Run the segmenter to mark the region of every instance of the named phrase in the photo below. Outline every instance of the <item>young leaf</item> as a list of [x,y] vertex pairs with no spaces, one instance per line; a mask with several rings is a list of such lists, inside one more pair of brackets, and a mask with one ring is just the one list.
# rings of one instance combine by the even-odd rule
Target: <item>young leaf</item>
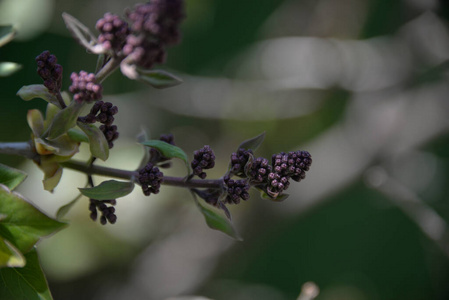
[[34,245],[38,242],[40,238],[52,234],[66,226],[66,225],[50,218],[41,212],[24,199],[21,195],[10,191],[5,185],[0,185],[0,214],[5,216],[0,221],[0,236],[6,239],[14,245],[17,249],[23,253],[30,251]]
[[193,196],[198,208],[205,218],[207,225],[211,228],[222,232],[228,235],[237,240],[241,241],[243,240],[237,232],[230,221],[224,216],[204,206],[197,200],[196,195],[192,193]]
[[264,199],[276,202],[281,202],[288,198],[289,196],[289,194],[282,194],[275,197],[272,197],[264,191],[261,191],[261,198]]
[[72,34],[73,37],[84,47],[91,52],[95,54],[100,54],[106,52],[103,46],[98,43],[96,36],[92,34],[90,30],[87,27],[74,17],[64,12],[62,15],[64,21],[67,27]]
[[88,137],[84,132],[77,128],[72,128],[68,130],[67,134],[69,138],[76,142],[84,142],[88,143],[89,142],[89,138]]
[[47,176],[47,174],[45,174],[43,181],[44,190],[48,191],[53,192],[54,189],[58,184],[62,176],[63,168],[61,167],[59,167],[56,172],[52,175],[51,176]]
[[16,248],[9,242],[1,237],[0,238],[0,268],[7,267],[23,267],[25,264],[25,260],[21,252]]
[[76,125],[76,122],[79,115],[84,104],[72,101],[69,106],[62,110],[56,114],[46,133],[48,139],[55,139],[65,133]]
[[178,85],[182,83],[182,79],[174,75],[162,70],[145,70],[137,69],[138,77],[137,79],[142,82],[146,83],[156,88],[161,89],[170,87]]
[[109,146],[107,141],[103,133],[99,128],[92,124],[87,124],[80,122],[76,123],[87,136],[89,140],[90,151],[93,156],[105,161],[108,159],[109,153]]
[[27,122],[29,126],[32,130],[34,136],[39,137],[43,134],[44,130],[44,119],[40,110],[36,109],[32,109],[27,111]]
[[78,143],[74,141],[66,134],[64,134],[53,140],[49,140],[38,138],[35,139],[36,142],[40,144],[46,149],[50,151],[50,152],[58,155],[59,156],[72,156],[79,151],[79,147]]
[[80,193],[77,197],[63,206],[58,209],[56,216],[57,220],[61,220],[70,210],[77,202],[83,195]]
[[40,266],[36,250],[34,249],[25,255],[26,265],[22,268],[0,268],[0,299],[9,299],[14,300],[18,299],[35,300],[51,300],[52,298],[45,276]]
[[0,47],[1,47],[9,42],[13,39],[15,35],[15,31],[12,25],[1,25],[0,28]]
[[6,77],[11,75],[22,68],[22,65],[12,62],[1,62],[0,65],[0,77]]
[[55,95],[51,94],[45,86],[41,84],[33,84],[35,85],[30,85],[24,86],[17,92],[17,96],[19,96],[22,100],[27,101],[37,98],[43,99],[49,103],[56,105],[57,107],[61,109],[61,107]]
[[[144,148],[144,153],[138,168],[138,170],[142,169],[147,163],[148,162],[150,158],[150,154],[146,147],[142,147]],[[147,140],[149,140],[149,137],[146,130],[143,128],[141,128],[141,132],[138,134],[136,138],[138,143],[141,143]]]
[[184,161],[185,164],[189,174],[190,172],[190,166],[188,162],[188,158],[185,152],[180,148],[160,140],[148,140],[140,143],[146,146],[151,147],[157,150],[164,156],[168,158],[178,158]]
[[249,150],[250,149],[254,151],[261,145],[265,137],[265,132],[263,132],[263,133],[253,138],[247,140],[241,143],[238,148],[239,149],[241,148]]
[[92,199],[101,200],[105,200],[116,199],[127,195],[133,191],[134,187],[134,182],[127,182],[112,180],[102,182],[100,185],[90,188],[79,188],[80,192],[85,196]]
[[20,170],[12,168],[8,166],[1,164],[0,165],[0,184],[4,184],[6,186],[11,190],[15,189],[20,183],[24,181],[27,176],[28,175],[24,172]]

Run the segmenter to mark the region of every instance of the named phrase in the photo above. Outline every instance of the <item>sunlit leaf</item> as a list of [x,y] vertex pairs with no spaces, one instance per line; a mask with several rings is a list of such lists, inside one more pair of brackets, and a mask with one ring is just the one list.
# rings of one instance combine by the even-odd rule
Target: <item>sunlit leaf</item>
[[69,106],[57,113],[54,118],[47,131],[47,139],[54,139],[62,135],[75,126],[78,117],[81,111],[83,104],[76,101],[72,101]]
[[27,101],[37,98],[42,99],[56,106],[61,109],[61,107],[55,95],[51,94],[45,86],[41,84],[33,84],[35,85],[30,85],[24,86],[17,92],[17,96],[18,96],[24,100]]
[[230,221],[224,216],[215,211],[204,206],[197,200],[196,195],[192,193],[193,196],[198,208],[205,218],[207,225],[211,228],[222,232],[226,234],[239,241],[243,240],[237,232]]
[[57,170],[52,176],[49,176],[45,175],[43,181],[44,190],[52,192],[54,189],[58,184],[62,176],[63,168],[59,167]]
[[189,174],[190,172],[190,166],[188,162],[188,158],[185,152],[180,148],[160,140],[148,140],[140,143],[146,146],[151,147],[159,151],[164,157],[171,158],[178,158],[184,161],[185,164]]
[[159,89],[166,88],[178,85],[182,83],[182,79],[168,72],[161,70],[145,70],[137,69],[138,76],[138,80],[139,80],[152,86]]
[[2,184],[6,186],[11,190],[12,190],[16,187],[22,182],[24,181],[27,176],[28,175],[24,172],[20,170],[1,164],[0,165],[0,184]]
[[9,42],[13,39],[15,35],[15,31],[12,25],[1,25],[0,28],[0,47],[1,47]]
[[133,191],[134,187],[134,182],[127,182],[112,180],[102,182],[100,185],[90,188],[79,188],[80,192],[85,196],[92,199],[101,200],[105,200],[116,199],[127,195]]
[[239,145],[238,149],[242,148],[247,150],[251,150],[255,151],[262,143],[264,140],[265,136],[265,132],[263,132],[263,133],[253,138],[247,140],[243,142]]
[[87,27],[74,17],[64,12],[62,15],[64,21],[67,27],[72,34],[73,37],[84,47],[90,52],[96,54],[100,54],[106,52],[103,46],[99,44],[95,35],[91,33],[88,27]]
[[16,248],[9,242],[1,237],[0,238],[0,269],[4,267],[23,267],[25,264],[25,260],[21,252]]
[[6,77],[11,75],[22,68],[22,65],[12,62],[0,62],[0,77]]
[[37,109],[32,109],[27,111],[27,122],[33,133],[36,137],[40,137],[43,134],[44,130],[44,119],[42,113]]
[[17,300],[51,300],[52,298],[45,276],[40,266],[36,250],[34,249],[25,255],[26,265],[22,268],[0,268],[0,299]]
[[89,140],[90,151],[93,156],[98,158],[104,161],[108,159],[109,153],[109,146],[107,141],[103,133],[99,128],[92,124],[86,124],[81,122],[77,122],[78,126],[87,136]]
[[41,212],[28,202],[20,195],[14,192],[11,192],[5,185],[0,185],[0,214],[4,216],[0,223],[0,236],[6,239],[10,242],[23,253],[28,252],[39,240],[42,237],[52,234],[66,226],[66,224],[57,221],[50,218]]

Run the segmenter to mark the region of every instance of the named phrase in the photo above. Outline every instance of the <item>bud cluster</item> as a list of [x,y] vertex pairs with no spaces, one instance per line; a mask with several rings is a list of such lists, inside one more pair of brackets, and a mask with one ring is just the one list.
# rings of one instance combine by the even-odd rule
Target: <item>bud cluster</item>
[[95,100],[100,100],[102,97],[102,86],[96,82],[95,74],[91,73],[87,73],[86,71],[80,71],[78,74],[74,72],[71,75],[72,84],[69,88],[69,91],[74,95],[73,99],[79,103],[85,102],[89,103]]
[[54,94],[59,93],[61,88],[62,82],[62,75],[63,69],[61,65],[57,64],[57,60],[56,56],[52,54],[48,50],[43,52],[35,58],[38,67],[37,70],[38,75],[44,80],[44,85],[50,92]]
[[118,108],[109,102],[104,102],[100,100],[95,103],[92,107],[90,111],[87,115],[83,117],[79,117],[78,120],[85,123],[94,123],[98,121],[103,124],[99,128],[103,133],[108,143],[109,148],[113,148],[113,142],[118,138],[119,134],[116,125],[112,125],[114,121],[114,117],[118,112]]
[[207,175],[203,170],[213,168],[215,165],[215,155],[213,151],[209,145],[205,145],[204,147],[199,150],[194,151],[194,158],[191,163],[192,168],[193,170],[193,174],[198,176],[203,179],[205,179]]
[[[116,199],[109,200],[105,200],[99,201],[101,200],[90,199],[89,209],[91,213],[90,218],[94,221],[96,221],[98,217],[98,211],[96,210],[99,210],[101,214],[100,221],[101,224],[104,225],[108,222],[112,224],[116,223],[117,219],[117,217],[115,214],[115,208],[113,207],[116,203]],[[107,207],[107,203],[112,205]]]
[[160,186],[162,181],[163,181],[163,174],[164,173],[160,172],[159,168],[155,166],[151,163],[148,163],[145,167],[140,170],[139,169],[139,174],[138,181],[140,184],[145,195],[148,196],[152,193],[155,194],[159,193]]
[[253,155],[253,151],[240,148],[238,151],[231,154],[231,173],[232,173],[238,176],[245,176],[245,167],[250,159]]
[[226,200],[227,203],[232,204],[239,204],[241,199],[245,200],[249,199],[250,196],[248,192],[250,188],[248,181],[243,179],[239,180],[235,180],[231,179],[230,178],[229,176],[225,176],[223,179],[227,193]]
[[127,22],[123,20],[118,16],[110,13],[106,13],[102,18],[98,20],[96,24],[96,28],[100,33],[98,40],[103,46],[106,50],[113,50],[115,54],[120,51],[123,47],[130,32]]

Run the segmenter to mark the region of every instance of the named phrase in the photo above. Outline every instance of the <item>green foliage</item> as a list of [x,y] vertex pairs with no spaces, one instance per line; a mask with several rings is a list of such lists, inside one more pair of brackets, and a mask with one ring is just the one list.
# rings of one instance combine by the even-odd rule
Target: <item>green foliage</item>
[[18,185],[26,179],[27,175],[25,172],[10,167],[2,164],[0,164],[0,183],[4,184],[6,186],[11,190],[15,189]]
[[164,157],[171,158],[178,158],[184,161],[185,164],[189,174],[190,172],[190,166],[188,160],[187,154],[180,148],[176,146],[172,145],[160,140],[147,140],[149,141],[145,141],[141,142],[141,144],[155,149],[159,151]]
[[72,34],[73,37],[84,47],[92,53],[96,54],[100,54],[105,52],[104,48],[98,42],[96,37],[87,27],[74,17],[69,14],[64,12],[62,15],[64,21],[68,29]]
[[102,182],[100,185],[90,188],[79,188],[80,192],[85,196],[92,199],[101,200],[107,200],[119,198],[127,195],[133,191],[134,187],[134,182],[127,182],[112,180]]
[[86,134],[89,140],[90,151],[93,156],[98,158],[104,161],[106,161],[109,156],[109,148],[108,143],[102,131],[97,127],[91,124],[86,124],[81,122],[77,122],[78,127]]
[[53,299],[49,290],[46,279],[40,266],[36,250],[33,248],[30,252],[25,255],[26,262],[27,262],[25,266],[21,268],[0,268],[0,299],[17,300],[48,300]]
[[254,151],[258,149],[258,148],[263,142],[265,138],[265,132],[264,132],[259,135],[250,139],[246,140],[239,145],[238,149],[242,148],[248,150],[252,150]]
[[226,217],[211,209],[207,207],[202,205],[193,192],[192,194],[193,196],[198,208],[205,218],[207,225],[211,228],[222,232],[237,240],[241,241],[243,240],[235,229],[230,221]]
[[166,88],[178,85],[182,83],[182,79],[174,75],[162,70],[145,70],[137,69],[138,76],[138,80],[145,83],[150,85],[153,87],[160,89]]
[[75,126],[79,115],[84,104],[72,101],[69,106],[59,112],[54,116],[53,120],[48,129],[45,136],[49,139],[54,139],[66,133],[67,131]]
[[7,267],[22,267],[26,264],[25,259],[20,251],[13,245],[8,241],[0,237],[0,268]]
[[59,222],[48,217],[33,206],[17,193],[11,192],[5,185],[0,185],[0,201],[2,204],[0,207],[0,214],[3,216],[0,221],[0,237],[1,237],[7,240],[23,253],[30,251],[37,242],[43,237],[52,234],[66,226],[66,224]]
[[44,85],[40,84],[35,84],[31,85],[24,86],[17,91],[17,96],[19,96],[22,100],[27,101],[38,98],[46,101],[55,105],[59,108],[62,109],[58,100],[57,100],[56,96],[49,92],[47,88]]

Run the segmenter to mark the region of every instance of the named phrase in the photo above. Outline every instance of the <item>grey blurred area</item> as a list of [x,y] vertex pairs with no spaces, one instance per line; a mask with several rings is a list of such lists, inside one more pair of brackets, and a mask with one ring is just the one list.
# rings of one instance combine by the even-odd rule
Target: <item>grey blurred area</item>
[[[162,90],[143,87],[119,76],[113,76],[104,97],[119,107],[117,122],[121,135],[110,161],[113,166],[130,169],[136,167],[143,152],[134,139],[142,127],[147,128],[154,139],[161,133],[174,133],[177,144],[189,154],[208,143],[215,151],[219,163],[207,176],[218,179],[226,171],[229,157],[241,141],[266,131],[266,141],[256,154],[270,158],[273,153],[303,149],[312,153],[313,164],[304,181],[290,184],[288,199],[281,203],[267,202],[254,193],[247,202],[231,207],[234,224],[245,240],[238,243],[219,232],[208,229],[186,190],[162,187],[161,194],[147,198],[137,191],[117,204],[118,224],[105,228],[88,220],[87,202],[79,203],[69,216],[71,227],[40,244],[40,255],[55,299],[244,299],[316,299],[320,300],[445,299],[449,296],[449,197],[449,97],[449,5],[443,0],[320,0],[250,1],[188,0],[183,43],[170,51],[167,65],[161,67],[173,72],[185,81],[179,86]],[[67,11],[92,27],[105,10],[118,13],[134,1],[48,1],[52,8],[47,27],[33,38],[60,38],[67,43],[68,35],[59,16],[62,11]],[[63,185],[52,195],[39,190],[41,176],[34,166],[24,164],[33,182],[20,191],[50,213],[54,213],[59,205],[69,201],[73,182],[83,183],[83,177],[71,172],[64,174]],[[81,49],[66,49],[67,66],[76,67],[78,58],[88,55]],[[175,164],[169,175],[183,173],[183,165]],[[30,37],[29,43],[35,47],[40,43]]]

